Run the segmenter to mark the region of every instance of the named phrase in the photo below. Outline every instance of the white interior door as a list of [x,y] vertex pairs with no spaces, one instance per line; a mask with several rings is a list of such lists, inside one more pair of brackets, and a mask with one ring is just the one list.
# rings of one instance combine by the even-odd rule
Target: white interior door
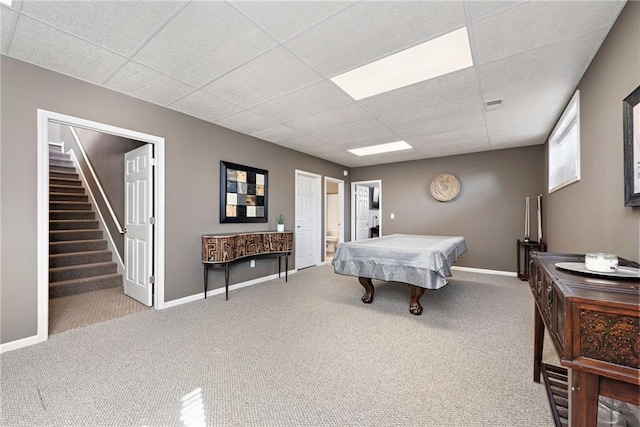
[[317,237],[319,236],[319,219],[317,213],[319,205],[319,187],[320,177],[297,173],[296,178],[296,268],[300,269],[315,265],[318,258],[317,254],[319,250]]
[[358,241],[370,238],[369,215],[369,187],[358,185],[356,188],[356,241]]
[[153,189],[152,144],[147,144],[125,154],[125,244],[124,251],[125,267],[124,288],[125,294],[148,306],[153,305],[153,286],[151,282],[152,269],[153,227],[152,223]]

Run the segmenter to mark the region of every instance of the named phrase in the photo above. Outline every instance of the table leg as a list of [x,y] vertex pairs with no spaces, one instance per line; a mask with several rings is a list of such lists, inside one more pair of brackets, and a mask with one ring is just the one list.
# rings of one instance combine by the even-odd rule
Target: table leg
[[365,293],[361,299],[363,303],[369,304],[373,301],[374,289],[372,282],[370,278],[360,277],[359,276],[359,281],[361,285],[365,288]]
[[534,302],[534,382],[540,383],[540,378],[542,359],[545,327],[543,321],[542,317]]
[[229,281],[229,263],[225,264],[225,295],[227,301],[228,299]]
[[597,427],[598,406],[599,384],[599,376],[576,369],[571,369],[570,417],[570,422],[572,426],[589,427]]
[[285,257],[285,282],[288,282],[288,254],[286,254]]
[[281,276],[281,255],[278,255],[278,278],[282,277]]
[[409,285],[411,289],[410,306],[410,313],[414,315],[421,315],[423,310],[422,306],[420,304],[420,299],[424,292],[425,288],[413,285]]
[[207,297],[207,293],[208,277],[208,266],[206,265],[204,265],[204,296],[205,300]]

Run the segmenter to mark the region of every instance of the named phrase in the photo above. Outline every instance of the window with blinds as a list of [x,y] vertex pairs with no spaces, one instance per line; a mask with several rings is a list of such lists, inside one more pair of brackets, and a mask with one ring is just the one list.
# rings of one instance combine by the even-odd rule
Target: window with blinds
[[576,91],[552,132],[549,138],[549,194],[579,180],[580,180],[580,118],[579,91]]

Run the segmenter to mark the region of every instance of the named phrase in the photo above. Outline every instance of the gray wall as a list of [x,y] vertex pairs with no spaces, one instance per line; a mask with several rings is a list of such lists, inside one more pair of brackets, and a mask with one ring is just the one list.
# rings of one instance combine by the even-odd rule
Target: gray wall
[[[352,169],[351,181],[382,180],[381,228],[384,235],[398,233],[463,236],[467,240],[468,250],[455,264],[461,266],[508,271],[516,271],[516,240],[524,238],[524,213],[525,197],[529,196],[534,207],[537,194],[542,193],[544,183],[543,170],[544,146],[529,147],[471,154],[358,168]],[[430,195],[430,184],[433,178],[440,173],[450,173],[458,177],[461,183],[461,192],[454,200],[447,202],[438,202]],[[532,211],[532,237],[536,238],[535,206]],[[390,219],[391,212],[395,214],[395,219]]]
[[[0,339],[2,344],[37,334],[37,230],[37,108],[164,137],[166,142],[166,218],[165,300],[169,301],[202,292],[202,266],[200,262],[200,235],[206,233],[213,233],[275,229],[275,216],[281,211],[287,219],[286,228],[293,228],[295,169],[343,179],[344,167],[281,147],[207,123],[198,119],[6,57],[1,57],[1,153],[0,190],[2,238],[0,324]],[[220,159],[269,170],[269,224],[219,224],[219,165]],[[260,259],[252,270],[247,263],[240,264],[231,271],[231,284],[277,273],[277,261]],[[210,290],[224,285],[224,273],[211,271]],[[346,180],[347,196],[349,184]]]
[[548,235],[549,250],[559,252],[585,253],[591,251],[608,252],[636,261],[640,261],[640,208],[624,207],[622,100],[640,85],[640,2],[628,2],[578,86],[581,93],[580,107],[581,133],[581,180],[549,195],[548,200]]

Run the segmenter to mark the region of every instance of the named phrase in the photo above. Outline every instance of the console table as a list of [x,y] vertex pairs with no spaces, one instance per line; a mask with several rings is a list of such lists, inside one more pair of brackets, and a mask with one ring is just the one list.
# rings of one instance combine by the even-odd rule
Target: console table
[[288,281],[288,257],[291,253],[293,248],[293,231],[278,232],[271,231],[265,232],[232,233],[202,236],[202,262],[204,266],[204,293],[206,299],[208,280],[208,268],[225,268],[225,296],[228,301],[229,271],[231,264],[237,261],[268,256],[278,258],[278,274],[280,278],[281,264],[281,257],[285,256],[285,281]]
[[[551,376],[559,378],[563,375],[554,367],[542,364],[543,343],[545,327],[548,332],[563,366],[570,369],[565,380],[567,387],[565,394],[566,415],[573,427],[596,427],[597,423],[599,395],[640,405],[640,362],[638,352],[640,348],[640,281],[635,279],[613,279],[575,273],[557,268],[555,264],[561,262],[584,262],[584,255],[532,252],[531,257],[529,284],[535,300],[534,381],[539,382],[541,371],[551,371]],[[549,398],[557,425],[566,425],[566,418],[561,422],[556,406],[563,398],[555,399],[549,393]],[[620,259],[620,265],[638,267],[637,263]],[[552,389],[545,377],[548,392]]]

